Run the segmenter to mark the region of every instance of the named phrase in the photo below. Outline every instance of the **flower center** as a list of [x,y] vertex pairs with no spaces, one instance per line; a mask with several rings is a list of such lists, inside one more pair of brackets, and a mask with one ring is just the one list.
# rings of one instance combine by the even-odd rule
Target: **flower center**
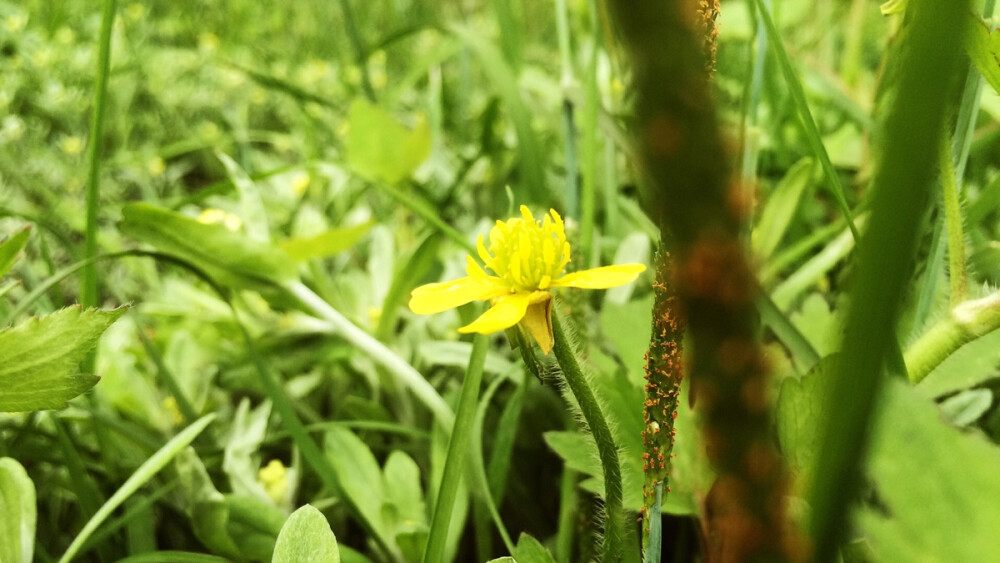
[[570,246],[566,240],[564,225],[558,213],[553,210],[546,214],[541,222],[536,221],[525,205],[520,207],[522,217],[497,222],[490,232],[488,252],[481,236],[478,242],[478,252],[487,267],[517,291],[546,290],[553,280],[559,278],[570,259]]

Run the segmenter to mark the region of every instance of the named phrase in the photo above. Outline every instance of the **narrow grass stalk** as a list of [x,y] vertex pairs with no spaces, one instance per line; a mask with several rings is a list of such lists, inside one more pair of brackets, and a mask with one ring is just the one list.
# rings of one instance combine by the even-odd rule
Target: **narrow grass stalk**
[[770,43],[773,47],[775,54],[804,129],[805,138],[815,156],[820,162],[827,181],[827,185],[842,213],[855,240],[859,238],[859,232],[854,223],[842,184],[823,143],[821,135],[810,110],[803,87],[796,74],[777,28],[764,1],[765,0],[755,0],[758,14],[764,24],[771,39]]
[[376,95],[371,81],[366,59],[367,57],[366,48],[361,37],[349,0],[340,0],[340,3],[350,41],[355,57],[355,62],[360,71],[361,79],[363,90],[367,98],[372,102],[376,101]]
[[284,286],[288,293],[295,298],[310,311],[329,323],[336,333],[371,357],[375,362],[387,369],[403,382],[434,415],[442,425],[449,428],[454,420],[454,415],[448,405],[429,382],[407,362],[372,336],[360,329],[306,286],[296,281]]
[[948,316],[929,329],[924,335],[907,350],[905,357],[909,378],[915,384],[920,382],[948,357],[964,345],[995,330],[1000,328],[1000,293],[995,293],[987,297],[971,301],[965,301],[954,307]]
[[618,450],[605,417],[585,375],[582,371],[575,351],[563,326],[564,322],[557,308],[553,306],[552,317],[555,355],[561,368],[568,387],[576,399],[582,414],[596,443],[604,476],[604,532],[602,554],[602,561],[620,561],[623,556],[623,539],[624,528],[623,496]]
[[[100,29],[92,111],[87,151],[88,169],[88,177],[86,199],[85,259],[92,259],[97,255],[98,217],[100,193],[100,164],[104,117],[107,98],[107,85],[110,72],[110,53],[111,35],[115,9],[115,0],[104,0],[102,7],[101,25]],[[81,289],[80,302],[85,307],[96,307],[98,303],[98,279],[96,266],[91,262],[84,269],[81,275]],[[93,366],[94,356],[91,355],[88,362]]]
[[652,327],[648,352],[646,356],[643,414],[644,427],[642,432],[643,448],[643,533],[641,545],[646,550],[655,549],[658,561],[659,539],[653,539],[654,527],[658,527],[663,493],[668,486],[675,435],[674,422],[680,398],[684,367],[682,344],[685,328],[680,312],[679,301],[672,285],[671,255],[663,250],[661,241],[661,250],[656,254]]
[[216,418],[216,414],[208,414],[187,427],[144,462],[104,504],[91,518],[69,546],[64,554],[60,559],[60,563],[67,563],[72,560],[85,542],[110,515],[127,499],[152,478],[189,444]]
[[555,558],[560,563],[570,563],[572,559],[578,503],[577,490],[578,473],[568,466],[564,466],[560,481],[560,499],[555,551]]
[[598,255],[595,248],[595,223],[599,149],[598,136],[598,122],[600,98],[597,70],[600,48],[597,39],[599,32],[596,10],[596,6],[591,5],[591,25],[593,41],[585,76],[585,94],[582,124],[581,123],[582,182],[580,198],[581,238],[585,267],[591,267],[595,265],[594,257]]
[[883,367],[895,344],[895,326],[905,288],[911,276],[921,217],[927,209],[947,110],[947,100],[958,67],[969,1],[941,3],[934,0],[909,0],[907,12],[908,22],[904,39],[897,45],[898,80],[892,86],[897,95],[882,126],[883,155],[874,175],[869,224],[856,252],[855,280],[851,293],[842,351],[827,382],[820,422],[820,444],[813,471],[814,482],[808,498],[811,509],[810,531],[814,549],[814,562],[825,563],[835,560],[838,548],[848,532],[848,509],[862,488],[861,468],[883,377]]
[[658,483],[655,487],[653,508],[648,516],[649,522],[648,540],[643,559],[644,563],[659,563],[661,558],[662,542],[662,536],[661,509],[663,498],[664,483]]
[[[505,526],[500,516],[485,468],[482,440],[485,415],[492,399],[501,384],[505,382],[505,378],[499,377],[492,382],[484,393],[476,410],[473,428],[476,438],[470,442],[472,457],[471,461],[482,503],[491,518],[509,553],[513,553],[515,547]],[[484,548],[489,546],[489,536],[481,538],[477,532],[477,542],[482,539]],[[490,554],[483,548],[480,552],[480,559],[486,561]]]
[[465,468],[465,456],[468,451],[476,414],[476,406],[482,379],[489,339],[486,335],[477,334],[474,339],[469,365],[463,382],[456,416],[452,431],[438,496],[422,561],[426,563],[435,563],[444,560],[444,554],[449,528],[462,473]]
[[968,294],[968,287],[966,267],[965,241],[962,225],[962,216],[954,165],[953,159],[947,138],[943,136],[939,153],[940,175],[947,233],[949,263],[950,303],[953,308],[967,300]]

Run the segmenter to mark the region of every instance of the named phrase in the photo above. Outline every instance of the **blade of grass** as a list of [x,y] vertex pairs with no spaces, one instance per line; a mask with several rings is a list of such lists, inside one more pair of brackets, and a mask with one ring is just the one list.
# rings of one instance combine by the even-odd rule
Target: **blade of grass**
[[581,131],[582,181],[580,217],[581,246],[584,259],[584,267],[594,267],[597,253],[595,246],[596,197],[598,178],[598,161],[599,157],[598,126],[599,107],[601,103],[600,92],[598,86],[598,65],[600,49],[597,39],[599,35],[596,6],[590,5],[591,29],[593,41],[586,70],[585,81],[585,93]]
[[827,186],[834,197],[844,217],[855,240],[859,239],[859,233],[853,219],[839,176],[834,168],[808,104],[803,87],[796,74],[778,31],[764,0],[755,0],[758,14],[767,30],[772,46],[797,110],[807,143],[820,163],[827,181]]
[[483,71],[498,94],[502,99],[514,125],[517,136],[518,153],[520,162],[521,182],[515,187],[520,203],[540,203],[549,201],[547,196],[552,193],[545,180],[543,156],[545,152],[541,150],[539,141],[531,125],[531,114],[524,102],[518,87],[519,82],[516,75],[499,50],[485,39],[480,33],[464,26],[452,25],[447,28],[454,35],[464,42],[479,59]]
[[183,430],[143,463],[91,518],[69,546],[59,562],[67,563],[73,559],[86,541],[113,512],[120,505],[159,472],[168,463],[194,440],[217,416],[213,413],[203,417]]
[[898,93],[882,125],[883,156],[874,174],[869,225],[856,253],[855,276],[842,349],[826,385],[820,428],[821,437],[809,499],[812,510],[810,526],[816,563],[835,561],[838,548],[848,532],[848,505],[857,498],[862,483],[861,470],[871,422],[883,378],[882,369],[895,343],[894,329],[904,290],[911,274],[920,221],[928,205],[940,136],[943,132],[949,91],[959,60],[968,2],[939,3],[933,0],[910,0],[908,10],[909,25],[897,51],[899,71],[894,90]]
[[[479,402],[475,415],[473,433],[476,437],[471,443],[472,452],[471,463],[482,502],[489,514],[509,553],[514,554],[514,545],[498,511],[485,467],[482,441],[484,423],[486,412],[497,390],[507,379],[503,377],[497,377],[487,388]],[[489,553],[480,553],[488,557]]]
[[[100,165],[104,118],[107,100],[107,85],[110,72],[110,54],[111,34],[115,8],[115,0],[103,0],[100,27],[92,112],[87,150],[88,172],[86,199],[85,259],[93,259],[97,254],[98,211],[100,203]],[[80,302],[85,307],[95,307],[98,303],[98,278],[96,266],[92,263],[86,266],[81,276]],[[93,366],[95,356],[91,355],[86,363]]]
[[442,562],[455,502],[465,462],[464,457],[468,450],[474,424],[477,403],[489,341],[488,336],[477,334],[474,339],[468,368],[462,384],[458,408],[451,435],[444,469],[426,546],[422,560],[426,563]]

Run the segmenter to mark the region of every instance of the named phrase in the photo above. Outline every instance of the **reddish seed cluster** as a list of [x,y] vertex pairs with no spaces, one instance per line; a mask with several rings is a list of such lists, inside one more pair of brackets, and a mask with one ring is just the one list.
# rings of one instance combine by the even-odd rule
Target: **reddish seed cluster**
[[[667,284],[670,278],[666,256],[661,256],[654,286],[655,293],[654,318],[650,347],[645,356],[645,398],[643,407],[645,427],[643,434],[644,453],[642,457],[645,482],[643,491],[644,503],[641,516],[647,515],[655,502],[655,492],[657,485],[666,484],[669,474],[669,464],[676,435],[674,426],[680,397],[680,387],[683,376],[683,361],[680,345],[683,327],[678,318],[678,303]],[[648,522],[643,526],[648,532]]]

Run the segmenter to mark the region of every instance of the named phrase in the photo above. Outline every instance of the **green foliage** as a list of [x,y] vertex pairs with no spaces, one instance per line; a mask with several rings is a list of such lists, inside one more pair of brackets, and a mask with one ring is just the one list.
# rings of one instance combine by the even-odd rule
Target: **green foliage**
[[0,277],[4,276],[16,262],[19,253],[23,250],[27,243],[30,235],[30,228],[24,228],[0,244]]
[[211,275],[216,281],[229,285],[250,285],[291,280],[297,277],[297,265],[285,252],[262,241],[256,241],[217,224],[206,224],[174,212],[142,203],[128,204],[123,208],[121,229],[123,233],[141,242],[145,242],[191,263]]
[[277,540],[272,563],[339,563],[341,559],[337,541],[326,519],[321,512],[311,505],[306,505],[293,512],[283,526]]
[[[463,276],[477,236],[527,202],[536,214],[554,207],[566,220],[575,268],[648,260],[659,233],[635,196],[648,188],[630,130],[637,93],[623,38],[596,3],[481,3],[316,1],[269,6],[234,0],[181,9],[169,1],[118,2],[101,37],[105,3],[0,0],[0,317],[0,411],[0,455],[0,561],[205,561],[420,561],[436,526],[440,561],[575,561],[600,559],[604,476],[596,444],[558,382],[552,358],[512,349],[503,334],[484,339],[483,389],[452,433],[474,346],[454,329],[472,320],[470,309],[416,317],[406,307],[413,287]],[[817,466],[826,400],[847,412],[870,396],[854,390],[840,397],[822,386],[838,353],[853,363],[862,353],[842,343],[848,310],[868,311],[911,358],[931,352],[938,364],[911,389],[896,381],[874,405],[870,456],[859,460],[861,491],[846,509],[855,526],[841,555],[875,561],[999,559],[989,539],[999,516],[985,499],[995,497],[1000,435],[1000,336],[991,314],[964,315],[975,305],[993,303],[1000,280],[1000,105],[992,91],[980,96],[976,79],[1000,91],[995,20],[962,14],[971,62],[968,88],[950,97],[960,116],[952,138],[962,236],[934,228],[942,209],[931,211],[904,269],[898,245],[861,264],[845,215],[854,214],[862,231],[900,225],[873,214],[871,179],[896,144],[875,120],[928,97],[928,89],[900,90],[900,67],[887,46],[908,42],[919,1],[888,1],[888,18],[869,2],[726,2],[722,4],[712,97],[740,178],[751,183],[727,195],[727,210],[753,221],[741,234],[760,278],[757,305],[769,368],[774,433],[793,475],[789,513],[799,526],[817,509],[805,502],[809,484],[833,469]],[[650,333],[653,276],[648,273],[629,286],[583,296],[559,295],[562,311],[580,331],[576,346],[619,457],[628,530],[642,505],[643,366]],[[676,442],[662,504],[662,561],[704,560],[699,534],[713,524],[703,509],[715,479],[697,417],[707,397],[690,398],[686,381],[677,412]],[[915,265],[897,288],[898,316],[850,292],[861,278],[876,274],[884,281]],[[950,305],[947,238],[965,244],[970,294],[964,308]],[[110,45],[103,127],[93,129],[98,64],[104,38]],[[902,215],[917,184],[938,181],[934,170],[897,184],[908,190],[887,206]],[[452,459],[466,458],[442,482],[452,434],[472,438]],[[938,166],[908,151],[903,166],[912,172]],[[625,533],[624,561],[636,561],[638,540]],[[946,346],[926,343],[937,327],[948,329]],[[937,135],[922,129],[902,136],[908,144]],[[759,4],[773,6],[773,21],[760,19]]]
[[348,117],[349,130],[346,141],[347,161],[356,173],[371,180],[380,180],[393,185],[410,176],[413,172],[430,154],[431,143],[430,130],[426,119],[421,118],[414,129],[410,131],[396,121],[382,109],[367,101],[358,98],[351,105]]
[[81,307],[70,307],[41,318],[26,320],[14,327],[0,331],[0,357],[4,360],[0,367],[0,412],[20,412],[64,408],[66,402],[93,387],[99,378],[93,375],[75,373],[76,366],[95,345],[107,328],[126,312],[127,307],[108,311],[85,310]]
[[33,559],[37,515],[35,486],[22,465],[12,458],[0,458],[0,561],[14,563],[30,563]]

